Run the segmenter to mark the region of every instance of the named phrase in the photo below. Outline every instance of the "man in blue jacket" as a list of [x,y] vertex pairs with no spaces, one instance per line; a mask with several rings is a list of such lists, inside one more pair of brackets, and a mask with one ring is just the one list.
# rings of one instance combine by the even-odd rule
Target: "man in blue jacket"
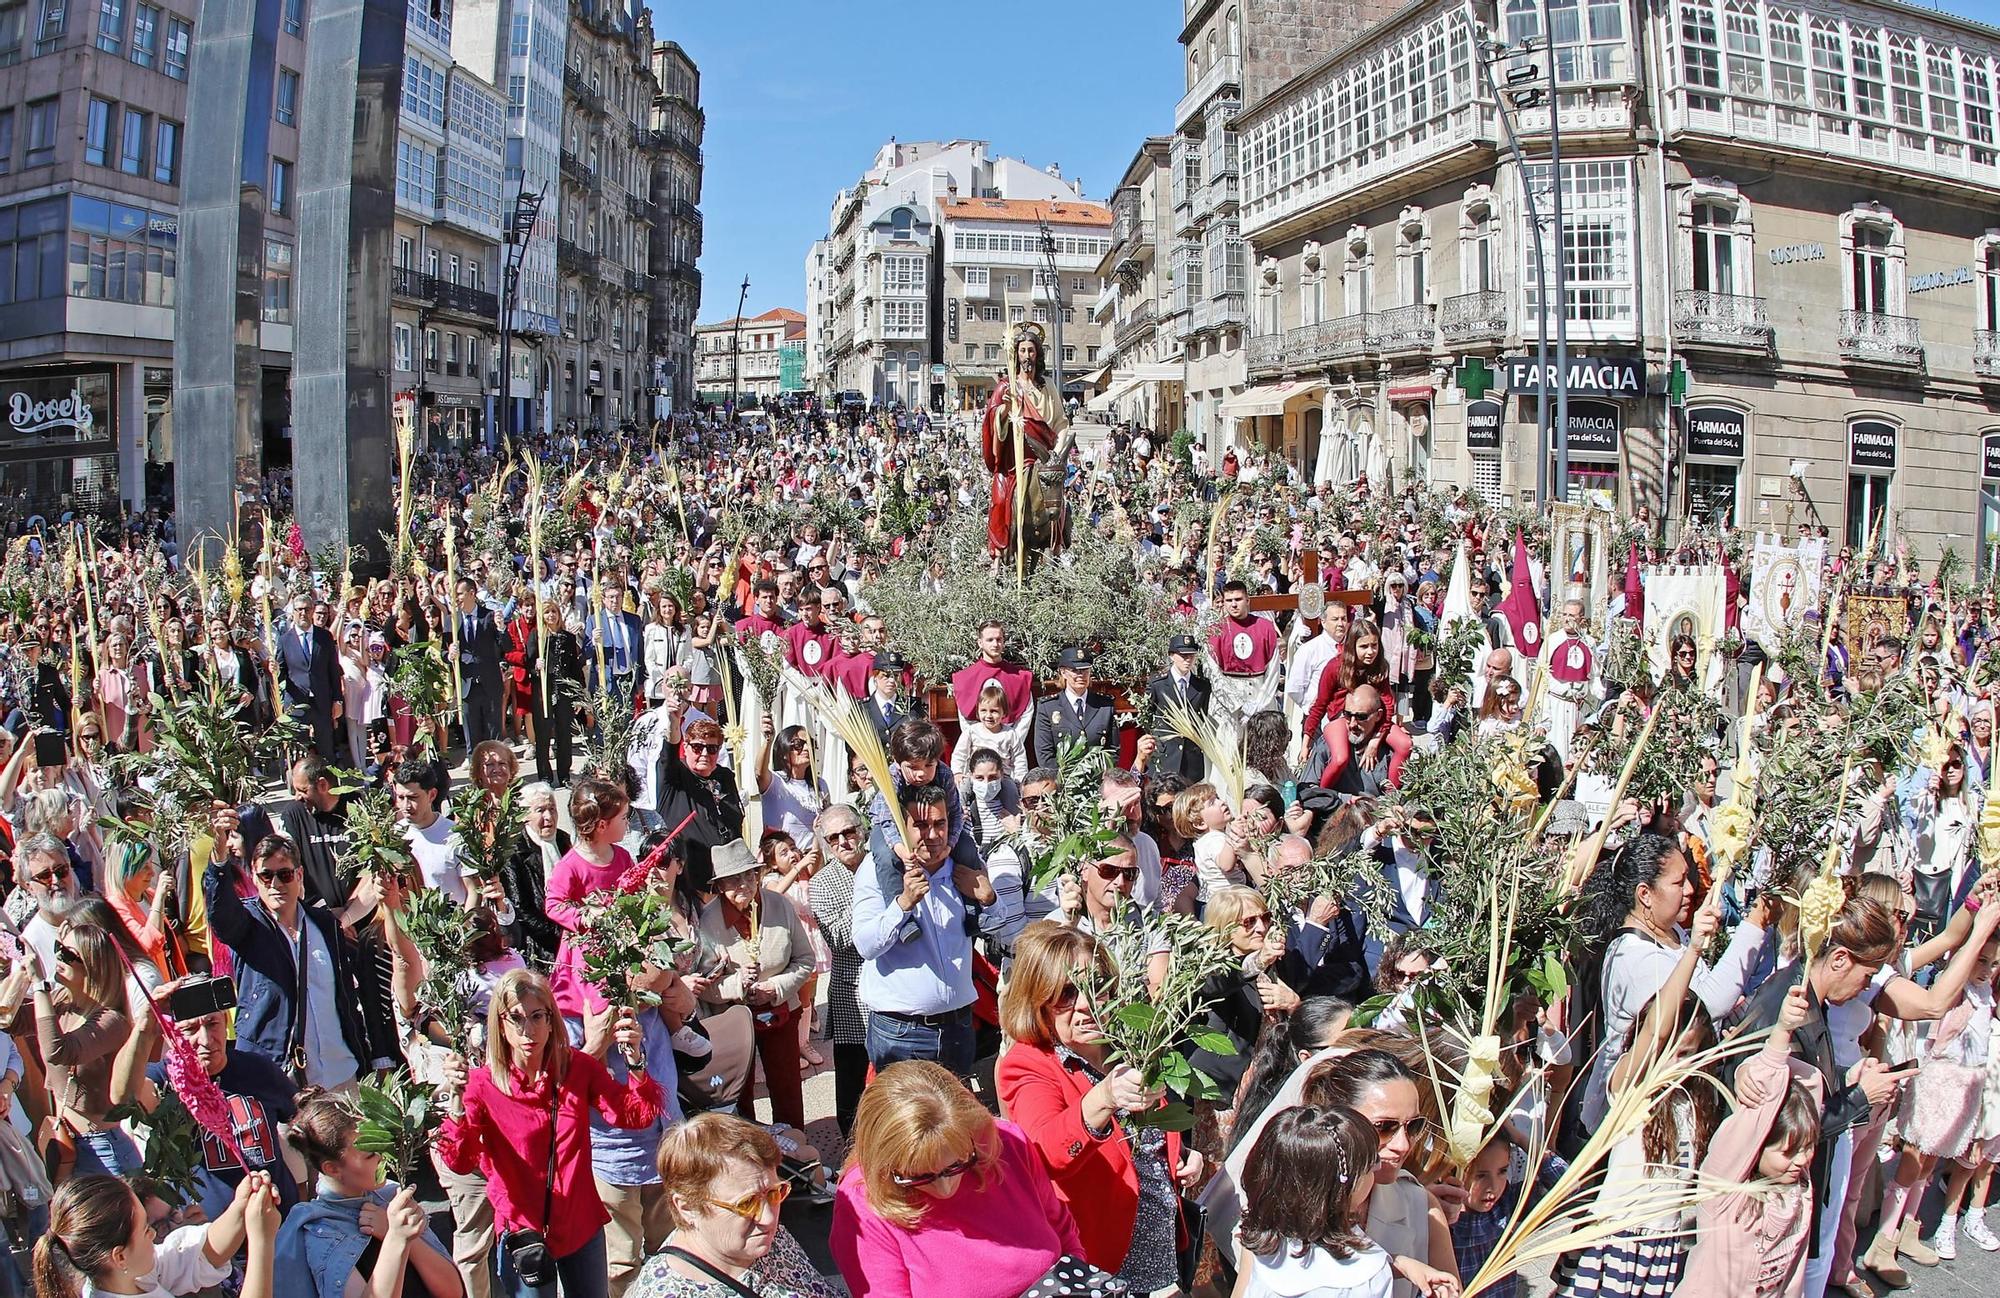
[[211,929],[233,951],[238,1004],[236,1027],[238,1045],[277,1064],[299,1084],[353,1092],[369,1057],[359,1009],[359,993],[335,915],[322,904],[305,905],[303,874],[291,840],[269,834],[251,848],[250,864],[258,898],[251,904],[238,897],[227,861],[212,862],[205,873],[204,887]]

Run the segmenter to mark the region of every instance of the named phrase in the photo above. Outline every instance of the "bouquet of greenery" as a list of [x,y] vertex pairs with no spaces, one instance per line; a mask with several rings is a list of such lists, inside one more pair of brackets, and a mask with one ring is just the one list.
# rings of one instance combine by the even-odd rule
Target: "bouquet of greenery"
[[372,1075],[362,1079],[356,1099],[362,1119],[353,1142],[359,1150],[384,1156],[386,1178],[405,1185],[421,1172],[429,1148],[444,1119],[444,1107],[436,1102],[434,1088],[412,1081],[406,1072],[400,1069],[381,1080]]
[[1015,847],[1030,865],[1026,873],[1032,889],[1039,892],[1063,874],[1103,859],[1122,828],[1108,819],[1102,807],[1101,779],[1110,762],[1108,753],[1078,736],[1065,740],[1057,755],[1057,786],[1040,809],[1040,829],[1024,821],[1022,829],[1002,840]]
[[340,854],[344,872],[350,880],[369,873],[379,880],[393,879],[408,882],[417,878],[417,862],[409,844],[407,829],[396,813],[392,794],[385,788],[365,788],[352,794],[347,804],[347,835],[345,848]]
[[1413,630],[1408,639],[1415,650],[1432,655],[1434,679],[1446,689],[1469,687],[1476,657],[1485,643],[1483,625],[1476,618],[1462,617],[1439,625],[1435,631],[1425,631],[1420,627]]
[[630,701],[617,699],[600,689],[590,698],[589,709],[596,726],[596,737],[582,763],[584,771],[621,784],[625,781],[628,769],[627,762],[636,717]]
[[163,1188],[165,1201],[176,1207],[196,1200],[198,1175],[204,1164],[205,1152],[199,1124],[170,1085],[160,1085],[157,1090],[158,1102],[150,1115],[133,1102],[116,1106],[107,1115],[107,1121],[128,1121],[145,1129],[145,1156],[140,1172]]
[[[1653,733],[1639,755],[1626,789],[1627,796],[1647,806],[1668,797],[1677,799],[1694,784],[1704,756],[1727,760],[1721,741],[1729,724],[1717,698],[1696,686],[1669,685],[1658,692],[1653,703]],[[1614,779],[1623,771],[1646,721],[1638,707],[1620,699],[1608,708],[1601,738],[1589,751],[1586,768]],[[1623,717],[1622,733],[1608,723],[1612,717]]]
[[479,932],[466,922],[466,913],[440,889],[422,889],[409,892],[395,920],[425,961],[425,975],[417,987],[416,997],[421,1011],[438,1022],[459,1053],[467,1056],[468,1024],[474,1015],[471,987],[475,971],[471,948]]
[[670,969],[693,943],[678,936],[673,928],[670,901],[649,889],[630,892],[607,890],[592,893],[581,906],[583,924],[569,939],[583,959],[585,980],[596,986],[609,1004],[637,1009],[657,1002],[657,997],[634,988],[633,980],[646,965]]
[[474,784],[461,787],[452,797],[451,810],[457,844],[456,863],[460,873],[473,883],[500,877],[509,866],[513,850],[520,840],[526,819],[517,799],[515,787],[510,785],[497,799]]
[[142,777],[152,780],[154,805],[163,816],[154,823],[175,850],[183,848],[190,837],[207,832],[212,807],[219,802],[233,807],[258,800],[263,790],[263,770],[281,761],[288,745],[298,742],[301,728],[283,716],[262,731],[251,727],[240,706],[209,690],[192,690],[173,702],[151,694],[153,751],[118,754],[109,759],[113,775],[121,783],[137,785]]
[[[1127,921],[1125,914],[1096,937],[1105,959],[1076,975],[1077,986],[1087,999],[1106,1043],[1108,1059],[1139,1071],[1148,1087],[1163,1086],[1177,1098],[1162,1108],[1128,1117],[1131,1124],[1186,1132],[1195,1122],[1188,1101],[1224,1099],[1218,1085],[1191,1063],[1180,1048],[1184,1041],[1215,1055],[1234,1055],[1234,1045],[1225,1034],[1197,1030],[1213,1001],[1205,993],[1210,980],[1238,967],[1238,958],[1218,932],[1190,916],[1169,912],[1142,923]],[[1146,976],[1150,954],[1163,938],[1168,950],[1167,976],[1157,992],[1150,990]]]
[[387,682],[391,695],[403,698],[415,717],[427,721],[443,715],[453,707],[451,675],[436,639],[402,646],[391,653]]

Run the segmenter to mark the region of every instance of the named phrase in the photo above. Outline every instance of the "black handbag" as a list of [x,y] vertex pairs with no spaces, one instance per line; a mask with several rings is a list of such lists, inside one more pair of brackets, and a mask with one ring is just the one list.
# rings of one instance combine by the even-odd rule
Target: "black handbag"
[[554,1179],[556,1168],[557,1127],[561,1083],[551,1074],[551,1092],[549,1152],[546,1166],[543,1228],[508,1231],[500,1241],[505,1255],[515,1272],[528,1286],[538,1289],[554,1287],[559,1277],[556,1260],[549,1251],[544,1234],[552,1215]]

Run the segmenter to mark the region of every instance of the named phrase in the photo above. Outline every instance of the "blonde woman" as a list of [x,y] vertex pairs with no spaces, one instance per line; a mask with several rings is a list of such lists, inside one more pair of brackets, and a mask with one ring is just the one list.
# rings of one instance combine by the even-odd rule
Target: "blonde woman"
[[1013,1123],[995,1119],[945,1067],[928,1061],[904,1061],[886,1067],[864,1093],[856,1113],[851,1154],[839,1185],[830,1238],[833,1256],[853,1298],[881,1295],[950,1294],[955,1298],[1016,1298],[1063,1257],[1083,1257],[1083,1246],[1075,1224],[1028,1137]]
[[493,989],[487,1022],[488,1066],[468,1075],[463,1059],[447,1060],[442,1095],[449,1112],[436,1145],[443,1164],[460,1176],[476,1172],[485,1178],[501,1255],[500,1279],[510,1298],[556,1298],[555,1274],[538,1286],[522,1275],[504,1241],[511,1232],[538,1231],[567,1298],[607,1298],[608,1265],[603,1228],[610,1218],[598,1193],[590,1159],[590,1113],[594,1110],[621,1129],[644,1128],[657,1119],[666,1102],[661,1088],[644,1066],[644,1034],[630,1009],[615,1010],[614,1044],[624,1053],[630,1071],[622,1089],[599,1059],[569,1046],[553,993],[542,975],[523,969],[505,975]]

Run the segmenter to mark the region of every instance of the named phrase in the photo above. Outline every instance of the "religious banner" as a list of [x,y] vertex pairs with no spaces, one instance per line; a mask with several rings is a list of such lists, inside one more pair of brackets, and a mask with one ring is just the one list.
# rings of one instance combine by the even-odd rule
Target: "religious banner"
[[1655,680],[1664,680],[1671,665],[1671,642],[1681,634],[1693,637],[1700,660],[1708,657],[1724,625],[1726,579],[1721,566],[1680,567],[1662,566],[1647,569],[1644,584],[1648,662]]
[[1605,610],[1611,594],[1610,566],[1615,520],[1612,514],[1592,505],[1558,502],[1549,505],[1551,544],[1548,578],[1551,610],[1559,611],[1562,603],[1573,597],[1584,601],[1585,614],[1592,628],[1600,631],[1604,628]]
[[1743,613],[1744,636],[1756,640],[1768,655],[1776,655],[1786,637],[1799,626],[1806,610],[1816,609],[1820,604],[1826,543],[1824,537],[1790,539],[1759,532],[1750,556],[1749,599]]
[[1907,648],[1912,628],[1909,602],[1904,596],[1869,596],[1850,593],[1844,595],[1841,614],[1846,643],[1853,661],[1858,665],[1868,651],[1885,638],[1892,638],[1902,642]]

